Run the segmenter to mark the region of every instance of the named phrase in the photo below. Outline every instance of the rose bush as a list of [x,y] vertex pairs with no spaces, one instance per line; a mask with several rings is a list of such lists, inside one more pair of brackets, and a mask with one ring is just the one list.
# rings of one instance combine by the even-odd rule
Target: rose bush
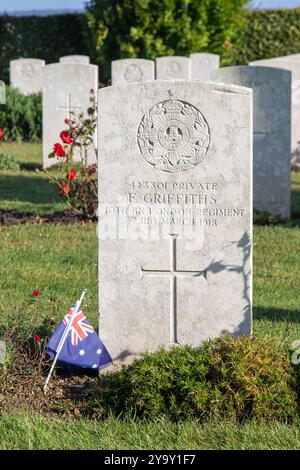
[[[90,89],[90,104],[86,116],[82,111],[78,114],[72,112],[70,118],[66,118],[64,122],[69,127],[60,132],[60,142],[53,144],[53,151],[50,153],[49,158],[56,158],[59,163],[63,163],[65,174],[64,178],[53,176],[52,172],[47,172],[50,182],[55,184],[60,197],[64,199],[67,205],[71,210],[81,213],[84,218],[92,218],[96,216],[97,204],[97,164],[88,164],[88,153],[94,151],[97,157],[97,151],[94,144],[94,135],[96,127],[97,118],[96,99],[95,90]],[[74,167],[74,156],[75,152],[80,155],[80,162],[76,163],[77,168]]]

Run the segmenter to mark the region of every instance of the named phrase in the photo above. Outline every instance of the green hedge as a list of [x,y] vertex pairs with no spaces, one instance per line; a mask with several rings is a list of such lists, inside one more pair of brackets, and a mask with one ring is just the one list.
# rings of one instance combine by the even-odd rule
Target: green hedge
[[300,53],[300,8],[294,9],[267,10],[255,11],[249,11],[247,15],[247,27],[240,31],[242,39],[238,47],[234,49],[233,64],[247,64],[251,61],[261,59],[292,54],[295,53]]
[[9,84],[9,64],[10,60],[29,57],[43,59],[48,63],[57,62],[60,56],[72,54],[87,54],[87,49],[85,45],[84,32],[85,14],[63,14],[43,17],[35,16],[24,17],[4,16],[0,16],[0,79]]
[[41,140],[42,136],[42,98],[41,93],[25,96],[19,93],[19,91],[10,87],[6,87],[6,105],[0,105],[0,128],[2,128],[4,133],[2,139],[3,140],[16,141],[20,140],[33,142]]

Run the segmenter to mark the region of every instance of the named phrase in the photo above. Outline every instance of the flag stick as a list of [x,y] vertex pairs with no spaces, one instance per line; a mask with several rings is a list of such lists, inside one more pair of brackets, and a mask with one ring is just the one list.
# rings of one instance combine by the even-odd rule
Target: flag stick
[[66,339],[71,327],[72,321],[75,316],[78,312],[84,297],[86,293],[87,289],[84,289],[79,300],[77,301],[74,309],[72,314],[71,315],[68,323],[58,345],[55,357],[51,367],[44,386],[44,392],[46,392],[50,380],[54,369],[58,359],[58,357],[62,349]]

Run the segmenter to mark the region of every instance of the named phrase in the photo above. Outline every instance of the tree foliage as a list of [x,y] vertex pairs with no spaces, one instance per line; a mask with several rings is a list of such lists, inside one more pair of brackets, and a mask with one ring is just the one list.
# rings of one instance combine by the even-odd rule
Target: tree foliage
[[244,8],[249,0],[104,0],[91,0],[87,7],[88,41],[91,47],[91,53],[102,68],[102,77],[105,81],[110,75],[110,61],[116,59],[134,57],[153,59],[159,56],[170,55],[188,55],[193,52],[208,51],[221,54],[225,62],[230,59],[233,46],[238,40],[237,32],[246,17]]

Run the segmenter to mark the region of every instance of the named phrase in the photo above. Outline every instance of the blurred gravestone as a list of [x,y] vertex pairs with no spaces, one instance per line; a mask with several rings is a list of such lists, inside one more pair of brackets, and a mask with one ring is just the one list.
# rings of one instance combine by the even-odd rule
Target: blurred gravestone
[[62,63],[73,63],[84,64],[88,65],[90,63],[90,59],[89,56],[81,55],[68,55],[70,56],[66,56],[60,57],[59,62]]
[[255,61],[250,63],[251,66],[262,66],[278,68],[282,69],[286,69],[292,73],[292,121],[291,144],[291,151],[293,156],[299,155],[300,145],[300,62],[286,58],[278,58],[262,60]]
[[5,104],[6,100],[5,83],[2,81],[0,81],[0,104]]
[[130,83],[135,82],[140,82],[149,80],[153,80],[155,77],[155,65],[154,61],[145,59],[137,59],[134,58],[130,59],[124,59],[116,60],[112,61],[111,67],[112,79],[112,85],[118,85]]
[[[66,118],[70,118],[73,112],[77,114],[82,111],[86,113],[90,105],[89,101],[91,89],[97,90],[98,86],[98,67],[94,65],[89,65],[69,63],[57,63],[45,66],[42,72],[43,94],[43,167],[46,168],[59,162],[56,158],[49,159],[48,155],[52,152],[53,146],[56,142],[60,142],[60,132],[67,128],[65,121]],[[88,156],[88,162],[93,163],[97,160],[92,149]],[[79,150],[74,153],[74,161],[80,161]]]
[[41,71],[45,64],[44,60],[28,58],[26,59],[20,59],[14,60],[10,62],[10,85],[13,87],[18,89],[21,93],[25,95],[29,95],[35,93],[40,92],[42,88],[41,77]]
[[207,81],[211,80],[211,72],[219,68],[220,56],[216,54],[208,53],[195,53],[190,55],[191,63],[191,78],[200,80]]
[[289,218],[291,207],[290,161],[291,145],[291,73],[286,70],[268,67],[259,67],[239,66],[222,68],[212,73],[213,81],[244,86],[253,89],[254,104],[253,111],[253,142],[254,146],[253,167],[253,187],[254,208],[261,211],[266,211],[272,214]]
[[162,80],[187,79],[191,78],[191,63],[190,58],[181,56],[167,56],[163,57],[156,58],[156,78]]

